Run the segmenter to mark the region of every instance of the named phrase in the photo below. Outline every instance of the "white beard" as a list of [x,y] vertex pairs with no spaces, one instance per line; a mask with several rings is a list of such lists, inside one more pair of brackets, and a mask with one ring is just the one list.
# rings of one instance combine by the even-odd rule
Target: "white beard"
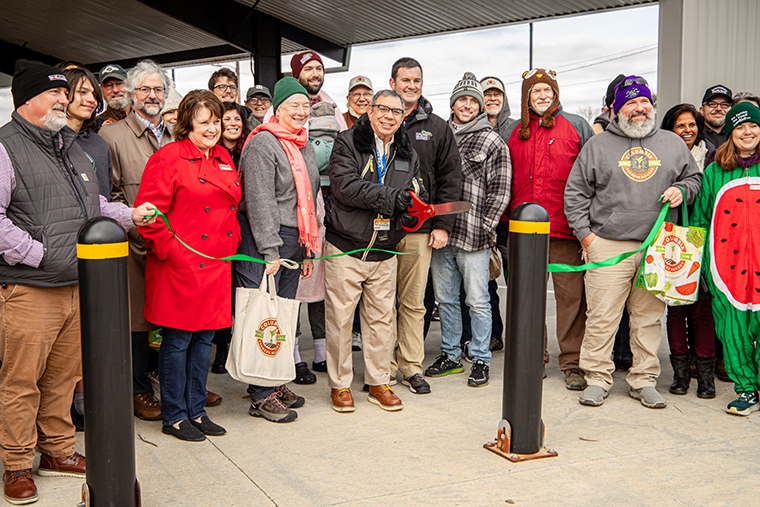
[[[48,129],[55,131],[60,131],[67,123],[65,115],[65,107],[64,109],[62,105],[61,108],[57,108],[54,106],[45,116],[42,120],[43,125]],[[62,110],[64,111],[64,115],[59,115],[54,113],[54,111],[60,111]]]
[[625,135],[631,138],[643,138],[653,130],[655,126],[655,121],[653,113],[647,113],[646,118],[643,122],[637,123],[631,120],[632,119],[621,114],[619,119],[618,124]]

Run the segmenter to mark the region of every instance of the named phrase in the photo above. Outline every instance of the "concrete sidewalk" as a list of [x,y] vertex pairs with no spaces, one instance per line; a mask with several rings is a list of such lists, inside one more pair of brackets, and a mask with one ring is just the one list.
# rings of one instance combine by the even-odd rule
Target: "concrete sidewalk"
[[[225,397],[222,405],[208,409],[211,419],[227,428],[228,434],[199,443],[185,443],[161,433],[161,423],[135,420],[137,467],[144,507],[245,506],[502,506],[506,505],[557,506],[647,505],[690,506],[759,505],[757,487],[760,477],[760,414],[738,418],[722,411],[734,397],[733,386],[716,380],[717,399],[699,400],[694,380],[687,396],[673,396],[667,391],[673,377],[664,336],[659,355],[663,369],[658,387],[670,404],[663,410],[650,410],[629,397],[624,374],[615,373],[615,384],[602,408],[585,407],[578,404],[578,392],[568,391],[557,365],[558,348],[554,331],[554,302],[550,293],[548,313],[550,362],[544,383],[543,418],[546,428],[546,445],[558,451],[560,457],[513,464],[485,450],[482,444],[494,440],[501,415],[503,351],[494,353],[489,386],[478,389],[466,387],[467,373],[429,380],[433,391],[430,395],[415,395],[400,384],[395,390],[404,402],[404,410],[391,414],[369,403],[361,390],[363,382],[362,352],[354,352],[356,413],[338,414],[330,408],[326,374],[319,372],[316,385],[290,387],[307,400],[295,422],[281,425],[250,417],[244,386],[225,375],[209,375],[209,388]],[[74,506],[80,499],[81,479],[35,477],[40,496],[39,506]],[[426,367],[440,352],[440,326],[434,323],[426,344]],[[311,363],[313,353],[304,314],[302,349],[304,360]],[[81,433],[78,451],[83,452]],[[506,298],[502,288],[502,310]]]

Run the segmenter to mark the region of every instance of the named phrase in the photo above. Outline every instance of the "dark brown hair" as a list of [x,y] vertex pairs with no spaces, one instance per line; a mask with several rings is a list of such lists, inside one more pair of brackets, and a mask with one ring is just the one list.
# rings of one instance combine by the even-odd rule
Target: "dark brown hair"
[[419,62],[413,58],[409,57],[402,57],[395,62],[392,67],[391,76],[394,81],[397,77],[397,75],[400,68],[419,68],[421,76],[422,78],[422,68]]
[[212,74],[209,80],[208,85],[208,89],[213,91],[214,88],[218,79],[224,77],[233,80],[236,86],[239,86],[239,82],[238,77],[235,72],[227,68],[223,67]]
[[88,80],[93,88],[93,94],[97,104],[96,108],[93,112],[89,119],[85,120],[82,125],[82,130],[97,130],[97,123],[96,116],[102,111],[103,103],[103,95],[97,79],[87,68],[73,67],[62,71],[70,85],[67,98],[72,103],[79,84],[81,80]]
[[214,94],[210,91],[204,90],[193,90],[186,94],[179,104],[177,122],[173,130],[173,137],[175,141],[184,140],[193,129],[193,121],[200,109],[205,108],[209,110],[215,117],[221,120],[223,113],[223,108],[221,100]]
[[[226,101],[223,104],[224,112],[234,110],[240,115],[243,125],[241,134],[234,149],[230,153],[236,155],[241,154],[246,141],[250,132],[249,125],[247,120],[246,113],[242,106],[234,102]],[[218,144],[224,146],[221,135]],[[222,133],[225,128],[224,122],[222,119]]]
[[705,125],[704,118],[696,109],[692,104],[685,103],[674,106],[666,112],[661,125],[661,129],[666,130],[673,131],[677,120],[680,115],[684,113],[690,113],[693,117],[697,126],[698,132],[694,144],[697,145],[705,138]]

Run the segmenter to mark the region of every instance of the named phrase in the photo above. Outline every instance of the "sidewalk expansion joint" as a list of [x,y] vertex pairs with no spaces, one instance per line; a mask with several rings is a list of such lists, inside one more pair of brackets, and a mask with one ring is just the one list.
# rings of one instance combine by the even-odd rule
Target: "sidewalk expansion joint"
[[258,485],[254,479],[249,475],[239,466],[223,451],[210,439],[207,439],[208,442],[215,447],[220,454],[221,454],[236,468],[258,489],[264,494],[275,507],[278,507],[278,505],[268,493]]

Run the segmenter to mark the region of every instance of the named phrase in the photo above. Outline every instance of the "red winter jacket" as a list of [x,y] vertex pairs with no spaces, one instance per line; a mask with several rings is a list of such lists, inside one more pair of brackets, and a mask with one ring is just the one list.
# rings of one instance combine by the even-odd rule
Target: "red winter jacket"
[[[543,206],[550,215],[550,236],[567,239],[576,239],[569,225],[564,212],[564,193],[567,180],[574,163],[583,145],[593,135],[593,131],[587,121],[579,116],[564,112],[560,107],[555,115],[555,125],[551,128],[546,128],[540,125],[540,118],[531,109],[529,122],[530,136],[526,142],[519,139],[519,123],[515,125],[508,142],[512,163],[513,172],[510,213],[520,204],[526,202],[534,202]],[[502,221],[508,220],[508,213],[504,214]]]
[[[176,235],[197,251],[213,257],[222,257],[235,254],[241,239],[237,210],[242,194],[236,170],[231,157],[223,146],[217,144],[211,149],[208,160],[189,139],[167,144],[150,157],[146,166],[135,204],[150,202],[166,215]],[[160,219],[153,224],[141,227],[138,232],[146,239],[147,247],[145,319],[154,324],[190,331],[222,329],[231,325],[232,310],[231,305],[232,283],[231,262],[208,259],[192,252],[179,243]]]

